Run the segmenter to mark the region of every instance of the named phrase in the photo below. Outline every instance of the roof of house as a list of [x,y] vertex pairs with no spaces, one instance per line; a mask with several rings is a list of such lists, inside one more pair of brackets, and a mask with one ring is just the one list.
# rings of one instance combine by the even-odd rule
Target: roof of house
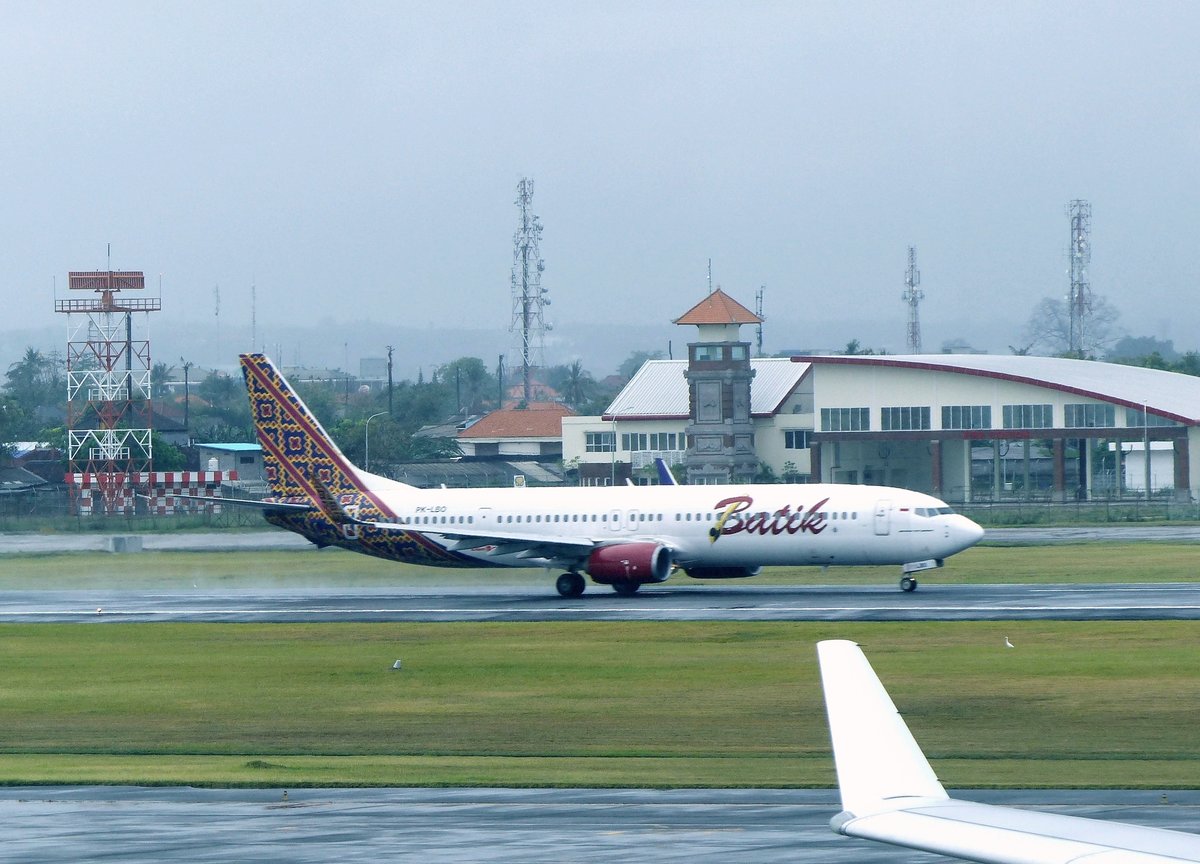
[[[688,418],[690,410],[688,384],[684,374],[688,367],[688,360],[650,360],[645,363],[613,400],[602,415],[604,419],[673,419]],[[787,358],[758,358],[749,360],[754,374],[751,384],[751,416],[770,416],[778,412],[784,402],[808,372],[809,365],[795,363]]]
[[725,293],[719,287],[673,322],[677,325],[704,325],[753,324],[761,323],[762,319]]
[[213,450],[217,450],[231,452],[248,452],[252,451],[256,452],[261,450],[261,445],[254,443],[248,443],[234,442],[232,443],[196,443],[195,447]]
[[869,355],[792,357],[792,361],[805,368],[833,364],[919,369],[979,376],[1030,384],[1137,409],[1147,408],[1152,412],[1189,425],[1200,425],[1200,377],[1140,367],[1094,361],[1023,355],[935,355]]
[[567,406],[556,403],[532,403],[525,409],[507,408],[492,411],[477,422],[460,432],[458,437],[465,439],[562,438],[562,418],[576,413]]

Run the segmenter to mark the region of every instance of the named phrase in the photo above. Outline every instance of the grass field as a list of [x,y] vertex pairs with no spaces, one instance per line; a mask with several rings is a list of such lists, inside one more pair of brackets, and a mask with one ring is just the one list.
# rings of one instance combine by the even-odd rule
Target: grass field
[[[948,786],[1106,786],[1194,788],[1197,782],[1200,622],[708,623],[573,623],[525,624],[145,624],[3,625],[0,632],[0,784],[108,783],[189,785],[830,786],[833,778],[813,644],[824,637],[860,640]],[[248,587],[470,585],[492,580],[554,591],[544,571],[428,571],[337,551],[0,556],[0,590],[129,588],[209,592]],[[1197,578],[1197,552],[1191,544],[1091,544],[1077,546],[976,548],[954,557],[945,570],[922,576],[924,584],[978,582],[1189,581]],[[895,584],[896,568],[774,569],[745,584]],[[669,582],[704,586],[678,575]]]
[[[98,783],[255,785],[830,786],[833,781],[813,646],[822,637],[860,640],[948,786],[1076,786],[1195,787],[1200,640],[1194,623],[913,623],[885,624],[576,622],[532,624],[404,624],[236,625],[182,624],[8,625],[0,633],[4,662],[0,685],[0,783]],[[1019,647],[1004,649],[1006,635]]]

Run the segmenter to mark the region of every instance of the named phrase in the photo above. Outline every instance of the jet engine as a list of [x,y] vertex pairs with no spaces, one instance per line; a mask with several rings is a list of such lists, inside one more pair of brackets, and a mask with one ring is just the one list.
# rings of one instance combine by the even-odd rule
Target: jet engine
[[595,549],[589,556],[585,568],[595,583],[603,584],[639,584],[665,581],[671,573],[672,563],[670,550],[666,546],[652,542],[632,542],[605,546]]
[[700,567],[684,568],[686,573],[690,577],[698,579],[724,579],[753,577],[761,572],[762,567],[748,567],[726,566],[724,567]]

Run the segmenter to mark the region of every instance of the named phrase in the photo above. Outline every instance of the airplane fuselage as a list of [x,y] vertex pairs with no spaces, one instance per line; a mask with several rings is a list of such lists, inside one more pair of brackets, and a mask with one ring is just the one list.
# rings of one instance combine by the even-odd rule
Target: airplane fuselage
[[320,514],[272,514],[271,520],[322,545],[335,545],[395,560],[439,566],[480,567],[550,566],[568,564],[560,556],[532,558],[519,552],[505,554],[499,542],[480,548],[455,550],[453,537],[465,533],[543,537],[548,540],[586,537],[601,545],[644,541],[661,543],[670,549],[674,563],[686,569],[790,565],[896,564],[945,558],[978,542],[981,529],[930,495],[893,488],[837,484],[672,486],[595,488],[449,489],[413,490],[364,473],[364,484],[385,517],[404,530],[384,531],[367,526],[335,524]]

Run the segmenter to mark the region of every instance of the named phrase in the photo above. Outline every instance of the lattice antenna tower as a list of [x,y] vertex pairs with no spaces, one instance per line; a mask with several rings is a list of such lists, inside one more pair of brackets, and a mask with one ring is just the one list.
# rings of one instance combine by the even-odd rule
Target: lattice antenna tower
[[542,226],[538,218],[532,211],[533,181],[523,177],[517,187],[517,204],[519,211],[519,226],[515,234],[511,285],[512,297],[512,317],[510,332],[514,334],[517,349],[521,358],[521,368],[524,404],[528,405],[532,400],[533,369],[544,366],[545,333],[552,328],[545,320],[544,310],[550,303],[547,290],[540,285],[544,262],[540,255],[540,240]]
[[922,354],[922,343],[919,313],[919,305],[924,296],[924,292],[919,288],[920,282],[920,272],[916,265],[916,251],[914,246],[908,246],[908,264],[905,277],[905,289],[902,295],[902,300],[908,305],[907,328],[907,347],[910,354]]
[[130,297],[128,292],[146,289],[143,271],[79,271],[68,273],[68,289],[84,293],[81,299],[55,300],[55,311],[67,314],[67,391],[68,473],[76,498],[89,488],[102,496],[103,510],[110,513],[132,510],[132,485],[141,473],[152,471],[151,357],[149,339],[134,339],[134,314],[160,311],[159,297]]
[[1068,350],[1072,356],[1083,357],[1086,320],[1092,308],[1092,297],[1088,273],[1090,262],[1090,238],[1091,204],[1085,200],[1075,199],[1070,202],[1070,213],[1071,236],[1069,252],[1070,260],[1070,287],[1068,297],[1069,323]]
[[764,311],[763,307],[764,303],[765,285],[761,285],[756,294],[755,314],[760,319],[756,327],[756,348],[757,352],[756,356],[763,357],[763,331]]

